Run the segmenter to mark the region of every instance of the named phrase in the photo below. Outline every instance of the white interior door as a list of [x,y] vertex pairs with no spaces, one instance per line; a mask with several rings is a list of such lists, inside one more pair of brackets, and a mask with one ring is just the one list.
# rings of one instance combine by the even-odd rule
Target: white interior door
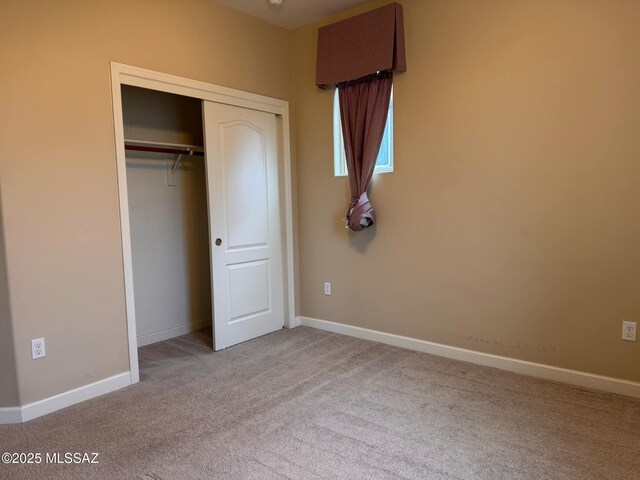
[[275,115],[238,107],[205,101],[203,105],[209,209],[212,270],[212,290],[214,314],[214,349],[218,350],[282,328],[284,319],[282,248]]

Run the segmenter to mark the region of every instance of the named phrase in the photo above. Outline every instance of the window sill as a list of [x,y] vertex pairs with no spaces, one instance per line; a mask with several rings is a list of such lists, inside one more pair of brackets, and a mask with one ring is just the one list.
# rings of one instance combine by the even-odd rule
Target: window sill
[[[393,173],[393,170],[391,169],[385,169],[383,170],[378,170],[374,171],[374,175],[380,174],[384,174]],[[347,173],[343,173],[335,174],[334,172],[334,177],[338,178],[341,177],[348,177],[348,175]]]

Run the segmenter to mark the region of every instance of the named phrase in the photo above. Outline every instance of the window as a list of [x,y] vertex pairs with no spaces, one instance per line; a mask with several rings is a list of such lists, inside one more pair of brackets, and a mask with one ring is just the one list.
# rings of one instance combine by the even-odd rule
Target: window
[[[380,149],[376,162],[374,173],[384,173],[393,172],[393,91],[392,91],[387,119]],[[335,176],[347,176],[347,170],[344,145],[341,124],[338,90],[336,89],[334,95],[334,115],[333,119],[334,133],[334,172]]]

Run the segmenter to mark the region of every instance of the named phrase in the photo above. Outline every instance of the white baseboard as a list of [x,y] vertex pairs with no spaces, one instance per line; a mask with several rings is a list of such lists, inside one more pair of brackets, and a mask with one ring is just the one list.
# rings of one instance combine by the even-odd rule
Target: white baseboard
[[194,324],[189,323],[155,332],[143,335],[137,337],[137,346],[141,347],[183,335],[211,326],[211,320],[204,321]]
[[20,407],[0,408],[0,424],[17,423],[25,422],[70,406],[111,392],[127,386],[131,384],[131,377],[130,372],[125,372],[114,376],[35,402]]
[[302,317],[298,316],[296,316],[289,320],[287,328],[294,328],[300,326],[302,323]]
[[407,337],[329,321],[305,317],[301,317],[301,324],[310,327],[418,351],[480,365],[492,367],[513,372],[587,388],[625,395],[640,398],[640,382],[636,382],[567,369],[500,356],[470,350]]
[[5,424],[16,424],[22,422],[22,416],[20,407],[0,407],[0,425]]

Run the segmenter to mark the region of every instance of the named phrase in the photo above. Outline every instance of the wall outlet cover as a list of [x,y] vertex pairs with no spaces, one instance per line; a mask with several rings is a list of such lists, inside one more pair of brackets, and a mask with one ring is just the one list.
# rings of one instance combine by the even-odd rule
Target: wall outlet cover
[[637,322],[623,321],[622,336],[622,340],[635,342],[637,333]]
[[31,341],[32,359],[42,358],[46,356],[45,345],[45,341],[44,336],[43,338],[33,339]]
[[332,294],[331,283],[329,282],[325,282],[324,285],[324,294],[328,296],[329,296]]

